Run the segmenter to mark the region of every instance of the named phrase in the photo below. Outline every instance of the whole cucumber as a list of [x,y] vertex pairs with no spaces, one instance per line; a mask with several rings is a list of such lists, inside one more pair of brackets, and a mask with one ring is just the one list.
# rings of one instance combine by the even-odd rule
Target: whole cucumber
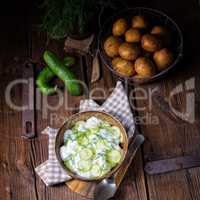
[[49,83],[48,82],[55,76],[53,72],[47,67],[45,67],[40,73],[37,78],[36,83],[38,87],[41,92],[47,95],[51,95],[55,93],[57,90],[57,86],[53,86],[49,85]]
[[53,73],[59,77],[63,82],[64,80],[65,85],[67,88],[70,94],[74,96],[79,96],[81,93],[80,85],[79,85],[75,76],[72,71],[68,69],[63,63],[56,55],[49,51],[45,51],[43,56],[44,60]]
[[[49,85],[49,81],[54,78],[55,74],[52,72],[48,66],[47,66],[42,69],[42,70],[39,74],[37,78],[36,83],[38,87],[41,92],[47,95],[51,95],[55,93],[56,93],[57,89],[57,85],[53,86]],[[66,67],[67,65],[67,67],[75,64],[75,60],[74,57],[68,56],[64,58],[63,62]]]
[[69,67],[75,64],[75,62],[76,62],[74,57],[68,56],[66,56],[63,60],[63,62],[65,66],[69,66]]

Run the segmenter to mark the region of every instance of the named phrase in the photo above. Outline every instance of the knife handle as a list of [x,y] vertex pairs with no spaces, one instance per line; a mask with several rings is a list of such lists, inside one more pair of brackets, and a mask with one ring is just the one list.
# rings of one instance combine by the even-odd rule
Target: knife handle
[[118,171],[116,173],[114,177],[115,177],[115,182],[117,187],[119,186],[123,179],[128,169],[131,164],[136,153],[139,148],[143,143],[145,139],[143,135],[139,134],[140,135],[136,135],[135,139],[130,143],[126,157]]

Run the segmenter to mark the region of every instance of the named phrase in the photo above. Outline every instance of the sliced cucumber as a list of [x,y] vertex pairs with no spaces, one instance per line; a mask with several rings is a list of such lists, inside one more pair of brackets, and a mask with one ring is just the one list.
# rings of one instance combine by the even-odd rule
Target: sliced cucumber
[[96,151],[104,151],[110,148],[109,147],[109,146],[107,141],[103,139],[101,139],[97,141],[96,146]]
[[80,160],[78,163],[78,167],[80,171],[85,172],[89,171],[92,167],[92,162],[88,160]]
[[112,126],[112,134],[114,138],[120,138],[121,134],[121,133],[120,129],[116,126]]
[[106,139],[103,140],[103,141],[105,145],[107,150],[111,149],[112,147],[111,143]]
[[88,139],[86,136],[79,136],[77,139],[79,145],[81,145],[85,146],[89,144],[89,140]]
[[112,150],[112,145],[113,143],[107,138],[102,138],[104,139],[99,139],[96,143],[96,150],[97,152],[101,152],[105,154],[107,150],[108,151]]
[[99,140],[98,136],[95,134],[88,132],[86,134],[90,142],[91,145],[92,143],[92,145],[97,141]]
[[64,164],[69,170],[73,172],[74,170],[74,168],[72,162],[69,160],[68,160],[64,162]]
[[91,176],[94,177],[99,177],[101,174],[101,169],[98,165],[94,165],[91,169]]
[[80,159],[87,160],[91,159],[92,158],[94,154],[92,150],[91,149],[83,148],[79,153]]
[[106,162],[103,166],[101,173],[101,176],[103,176],[107,174],[111,169],[111,166],[107,163]]
[[74,147],[73,150],[74,148],[74,154],[77,153],[78,153],[82,150],[82,146],[77,143]]
[[78,121],[77,123],[76,121],[75,128],[76,130],[80,132],[85,132],[86,131],[85,124],[87,124],[83,121]]
[[93,127],[95,128],[90,128],[90,133],[93,134],[97,134],[99,131],[99,127]]
[[64,143],[66,143],[68,139],[69,138],[73,137],[73,132],[70,128],[69,130],[66,130],[64,134]]
[[95,117],[90,117],[86,122],[86,128],[90,129],[93,128],[99,127],[100,123],[101,125],[101,120]]
[[68,157],[70,153],[69,152],[67,147],[66,146],[62,146],[60,149],[60,154],[61,158],[63,161],[67,160]]
[[86,130],[85,134],[87,137],[91,137],[92,139],[93,135],[95,138],[97,135],[97,134],[96,130],[87,129],[87,132]]
[[108,152],[107,155],[107,159],[108,161],[111,165],[113,167],[118,163],[119,163],[122,157],[121,152],[117,150],[112,150]]
[[104,128],[111,127],[109,123],[105,122],[102,122],[100,126],[102,128]]

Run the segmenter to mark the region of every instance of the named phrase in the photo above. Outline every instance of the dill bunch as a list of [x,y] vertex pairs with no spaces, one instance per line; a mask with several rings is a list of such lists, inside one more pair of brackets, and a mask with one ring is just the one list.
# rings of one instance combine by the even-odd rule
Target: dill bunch
[[116,2],[122,2],[119,0],[45,0],[41,6],[43,10],[44,14],[42,20],[41,29],[47,33],[50,38],[56,39],[60,39],[64,38],[68,35],[73,36],[78,38],[82,38],[89,35],[94,27],[95,24],[99,24],[97,19],[100,11],[105,8],[113,8]]
[[44,9],[44,14],[41,26],[42,30],[46,31],[49,37],[56,39],[60,39],[70,34],[71,35],[76,34],[80,36],[83,36],[88,33],[89,25],[91,20],[92,20],[96,13],[98,8],[98,4],[97,1],[93,0],[45,0],[42,5],[42,9]]

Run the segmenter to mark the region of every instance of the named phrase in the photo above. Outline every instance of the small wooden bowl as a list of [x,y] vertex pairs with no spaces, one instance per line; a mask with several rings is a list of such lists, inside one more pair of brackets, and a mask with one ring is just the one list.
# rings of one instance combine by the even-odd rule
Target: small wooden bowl
[[[72,178],[85,181],[98,181],[111,176],[114,172],[118,170],[125,158],[127,152],[128,146],[128,140],[126,132],[120,121],[119,121],[111,115],[101,111],[85,111],[87,112],[82,112],[72,115],[63,125],[59,130],[56,137],[55,148],[56,155],[57,159],[61,166]],[[85,178],[78,175],[68,169],[64,164],[60,156],[60,148],[64,143],[64,134],[66,130],[72,128],[76,122],[83,120],[84,121],[91,117],[93,116],[107,122],[111,125],[119,127],[120,131],[122,135],[122,141],[123,141],[120,145],[123,151],[123,156],[120,163],[109,172],[105,175],[99,178],[95,178],[91,179]]]

